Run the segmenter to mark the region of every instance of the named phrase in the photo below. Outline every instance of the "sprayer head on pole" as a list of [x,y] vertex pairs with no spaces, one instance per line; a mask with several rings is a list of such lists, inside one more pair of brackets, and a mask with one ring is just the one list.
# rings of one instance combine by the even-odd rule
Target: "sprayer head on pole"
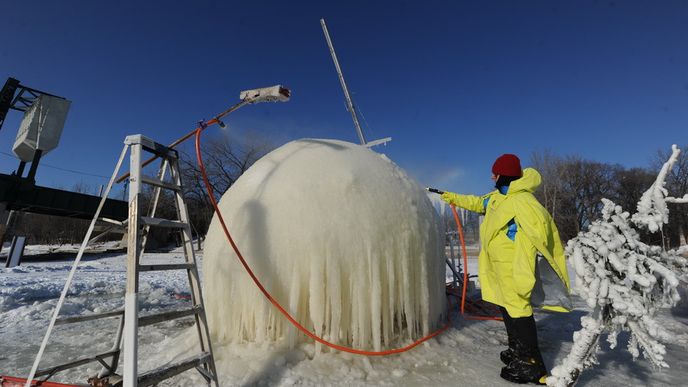
[[285,102],[289,101],[291,93],[290,90],[280,85],[275,86],[255,89],[242,91],[240,94],[240,99],[249,103],[272,102]]

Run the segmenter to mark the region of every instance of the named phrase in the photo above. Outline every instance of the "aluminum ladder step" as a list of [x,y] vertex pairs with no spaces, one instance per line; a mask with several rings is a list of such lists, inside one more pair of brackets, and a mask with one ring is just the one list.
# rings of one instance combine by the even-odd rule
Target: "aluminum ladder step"
[[[197,305],[190,308],[163,312],[139,317],[138,322],[139,326],[145,326],[169,320],[192,316],[200,312],[202,309],[201,305]],[[56,320],[55,325],[61,325],[96,320],[106,318],[122,316],[124,313],[124,308],[107,312],[84,315],[61,318]]]
[[179,270],[187,269],[192,269],[195,265],[191,263],[183,263],[179,264],[161,264],[143,265],[139,264],[137,269],[141,272],[154,271]]
[[75,360],[68,363],[62,364],[58,366],[36,371],[35,377],[38,377],[48,375],[52,375],[63,370],[71,368],[98,361],[99,362],[106,358],[111,357],[119,353],[119,350],[111,350],[103,353]]
[[124,308],[111,311],[91,314],[60,318],[55,321],[55,325],[61,325],[79,322],[91,321],[106,318],[123,316],[124,312]]
[[184,229],[190,225],[188,223],[177,220],[171,220],[159,218],[141,216],[140,220],[142,224],[157,227],[179,229]]
[[177,310],[166,312],[159,313],[150,315],[139,317],[138,324],[140,327],[154,324],[166,321],[195,315],[202,311],[203,309],[201,305],[196,305],[188,309]]
[[157,187],[163,188],[177,192],[181,192],[182,188],[181,186],[174,184],[162,181],[159,179],[148,176],[142,175],[140,177],[142,183]]
[[211,356],[209,352],[204,352],[173,364],[161,367],[144,373],[138,376],[138,387],[144,387],[154,385],[164,380],[193,368],[201,366],[210,362]]

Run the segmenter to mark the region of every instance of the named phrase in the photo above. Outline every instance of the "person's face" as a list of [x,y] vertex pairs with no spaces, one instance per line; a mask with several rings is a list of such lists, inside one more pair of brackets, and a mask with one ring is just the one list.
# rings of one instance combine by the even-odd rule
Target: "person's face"
[[496,182],[499,177],[499,175],[493,174],[492,175],[491,179]]

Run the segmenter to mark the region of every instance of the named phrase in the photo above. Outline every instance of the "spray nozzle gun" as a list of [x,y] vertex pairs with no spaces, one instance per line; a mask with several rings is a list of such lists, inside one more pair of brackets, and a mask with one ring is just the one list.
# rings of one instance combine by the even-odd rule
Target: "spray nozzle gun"
[[440,194],[444,194],[444,191],[435,188],[427,187],[426,186],[426,190],[433,193]]

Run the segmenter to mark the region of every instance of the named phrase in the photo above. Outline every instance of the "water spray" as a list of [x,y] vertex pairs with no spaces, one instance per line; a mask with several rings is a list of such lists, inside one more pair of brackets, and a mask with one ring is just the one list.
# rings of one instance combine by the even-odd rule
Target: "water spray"
[[[290,100],[291,95],[291,91],[281,85],[247,90],[240,92],[240,97],[241,101],[222,112],[218,114],[213,118],[207,121],[203,120],[199,122],[199,126],[172,143],[167,147],[173,148],[195,135],[198,129],[202,131],[206,129],[210,126],[216,124],[223,129],[228,128],[221,119],[236,110],[248,104],[252,104],[264,102],[286,102]],[[142,167],[147,166],[158,158],[158,156],[153,156],[142,163]],[[125,173],[114,182],[121,183],[129,177],[129,173]]]

